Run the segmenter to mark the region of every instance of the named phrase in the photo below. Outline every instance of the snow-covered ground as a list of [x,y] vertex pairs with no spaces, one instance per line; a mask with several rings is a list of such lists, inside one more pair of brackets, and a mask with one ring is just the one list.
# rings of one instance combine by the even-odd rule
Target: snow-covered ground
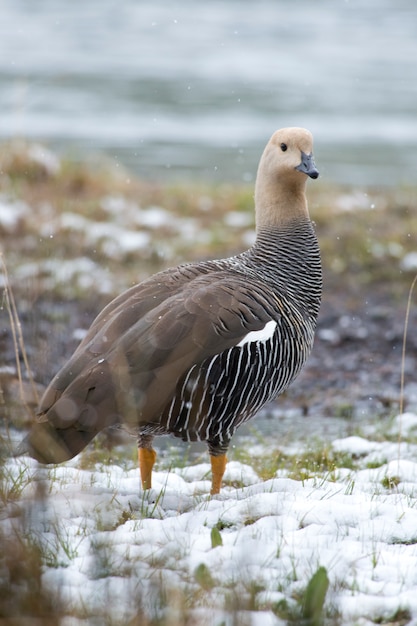
[[[395,419],[384,439],[374,433],[363,437],[351,436],[332,441],[333,453],[355,461],[354,469],[341,467],[294,481],[287,469],[280,469],[274,478],[262,481],[251,466],[232,460],[228,466],[221,495],[209,497],[209,462],[154,472],[153,490],[145,495],[139,487],[138,470],[132,466],[96,464],[85,470],[79,459],[47,470],[26,457],[8,460],[2,472],[15,493],[20,484],[20,497],[11,498],[0,517],[0,533],[12,537],[15,529],[40,547],[43,555],[42,588],[63,607],[68,616],[60,623],[70,626],[82,624],[127,624],[139,613],[152,623],[169,624],[272,626],[297,622],[295,615],[301,615],[305,588],[318,568],[325,568],[329,581],[323,612],[326,624],[417,624],[417,443],[417,414],[407,413]],[[306,444],[291,443],[285,454],[305,453]],[[8,575],[0,558],[0,575]]]

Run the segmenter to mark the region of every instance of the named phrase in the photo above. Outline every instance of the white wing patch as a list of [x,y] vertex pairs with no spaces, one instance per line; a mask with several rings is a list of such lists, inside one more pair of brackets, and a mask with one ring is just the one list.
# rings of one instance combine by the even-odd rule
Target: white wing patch
[[264,342],[271,338],[273,335],[277,326],[277,322],[273,320],[269,320],[264,327],[264,328],[258,331],[252,331],[247,334],[237,345],[237,347],[241,347],[248,343],[255,342]]

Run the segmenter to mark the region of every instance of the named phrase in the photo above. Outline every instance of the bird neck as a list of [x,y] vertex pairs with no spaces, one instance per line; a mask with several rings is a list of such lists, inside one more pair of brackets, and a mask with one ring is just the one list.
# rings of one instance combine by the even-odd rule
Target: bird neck
[[317,317],[321,298],[322,274],[318,241],[312,223],[308,217],[290,220],[280,229],[260,229],[257,233],[256,242],[248,252],[247,256],[250,263],[256,266],[257,270],[271,286],[272,291],[276,291],[281,295],[286,294],[313,318]]
[[298,221],[302,221],[309,220],[309,215],[306,195],[305,191],[306,181],[298,178],[290,184],[281,184],[275,180],[270,184],[255,185],[255,201],[256,223],[257,232],[281,230],[288,224]]
[[255,258],[261,259],[263,265],[273,267],[277,272],[286,267],[285,273],[291,274],[293,269],[298,273],[300,265],[308,264],[310,259],[316,259],[319,255],[319,250],[317,238],[312,224],[308,216],[301,218],[296,218],[289,220],[279,228],[258,228],[255,243],[252,247],[252,253]]

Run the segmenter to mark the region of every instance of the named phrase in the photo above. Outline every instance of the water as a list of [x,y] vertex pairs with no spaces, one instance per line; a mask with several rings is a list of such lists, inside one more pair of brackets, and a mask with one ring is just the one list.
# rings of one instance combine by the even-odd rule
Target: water
[[40,140],[76,159],[104,153],[142,176],[157,179],[252,180],[261,151],[274,129],[289,125],[307,126],[315,135],[315,154],[323,177],[330,182],[387,185],[416,182],[417,124],[417,4],[415,0],[297,0],[242,0],[182,1],[96,0],[2,0],[0,32],[0,139],[19,137]]

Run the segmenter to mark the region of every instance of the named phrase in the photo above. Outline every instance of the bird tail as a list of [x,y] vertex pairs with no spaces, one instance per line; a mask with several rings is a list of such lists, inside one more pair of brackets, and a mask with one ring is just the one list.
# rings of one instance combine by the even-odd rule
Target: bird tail
[[94,437],[98,432],[95,430],[84,431],[71,427],[64,429],[57,429],[48,422],[42,422],[34,425],[29,433],[26,437],[19,445],[15,451],[15,456],[19,456],[27,454],[41,463],[48,464],[52,464],[61,463],[70,459],[77,455]]

